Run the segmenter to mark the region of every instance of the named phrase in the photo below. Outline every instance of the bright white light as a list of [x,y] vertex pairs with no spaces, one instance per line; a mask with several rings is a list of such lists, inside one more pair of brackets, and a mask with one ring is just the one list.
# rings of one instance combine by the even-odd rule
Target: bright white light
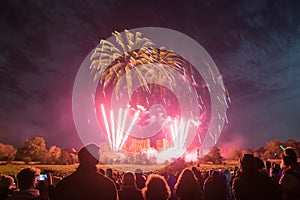
[[126,132],[122,142],[120,146],[120,148],[121,150],[128,137],[133,127],[133,126],[138,118],[140,111],[139,109],[134,115],[133,119],[130,124],[128,130]]
[[113,110],[110,110],[110,116],[111,124],[111,128],[112,140],[113,144],[112,145],[115,150],[117,148],[116,143],[115,127],[114,123],[114,119]]
[[189,118],[186,122],[182,117],[178,126],[177,118],[175,118],[173,122],[173,123],[170,124],[170,129],[173,141],[174,147],[175,147],[179,149],[185,149],[185,143],[187,138],[191,123],[191,121]]
[[112,149],[112,143],[110,135],[110,130],[107,118],[105,111],[104,106],[105,105],[101,104],[101,109],[105,125],[105,126],[107,133],[110,146]]

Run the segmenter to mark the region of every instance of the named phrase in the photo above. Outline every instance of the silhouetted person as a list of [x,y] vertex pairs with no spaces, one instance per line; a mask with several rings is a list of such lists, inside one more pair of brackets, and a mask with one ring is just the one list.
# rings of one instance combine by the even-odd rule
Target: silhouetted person
[[230,180],[230,184],[231,188],[233,184],[233,180],[239,176],[240,175],[240,171],[238,167],[236,165],[233,172],[233,174],[231,176]]
[[199,185],[201,191],[203,191],[204,180],[203,179],[200,172],[196,167],[192,167],[192,170],[194,174]]
[[263,161],[263,160],[258,157],[254,157],[256,162],[256,166],[259,172],[264,173],[268,176],[270,176],[266,168],[265,169],[265,165]]
[[118,193],[119,195],[119,200],[143,200],[143,198],[141,190],[137,189],[136,185],[135,178],[134,174],[130,172],[127,172],[123,175],[121,189]]
[[267,160],[265,163],[266,168],[267,172],[269,175],[270,176],[271,162]]
[[136,182],[137,188],[142,189],[145,187],[146,178],[145,177],[143,174],[143,171],[141,169],[137,169],[135,170]]
[[164,177],[156,174],[150,174],[147,179],[145,186],[142,191],[143,192],[143,196],[145,200],[167,200],[170,196],[170,189]]
[[283,198],[286,199],[293,200],[300,199],[300,167],[298,163],[297,162],[297,156],[295,152],[292,148],[286,148],[283,152],[281,156],[282,158],[282,166],[284,169],[283,174],[279,182],[281,190],[282,190],[283,194]]
[[105,171],[104,170],[100,168],[99,171],[100,174],[105,175]]
[[28,167],[21,170],[17,175],[17,177],[18,189],[13,192],[12,195],[11,200],[29,200],[38,199],[40,195],[39,190],[35,189],[35,188],[37,184],[37,178],[40,174],[40,170],[36,168],[32,167]]
[[13,177],[4,175],[1,175],[0,178],[0,200],[6,200],[10,198],[13,190],[12,189],[14,181]]
[[199,185],[195,176],[193,172],[189,169],[184,169],[180,174],[175,185],[174,189],[174,193],[175,199],[182,200],[200,200],[201,198],[201,191]]
[[107,177],[115,183],[117,190],[121,189],[120,188],[120,186],[116,179],[115,180],[112,168],[107,168],[105,171],[105,173],[106,177]]
[[263,160],[258,157],[254,157],[254,158],[256,162],[256,166],[259,171],[263,171],[265,168],[265,166]]
[[171,193],[170,198],[169,200],[174,200],[174,188],[177,181],[177,180],[174,174],[173,173],[169,173],[168,176],[167,181],[168,185],[170,188]]
[[207,178],[204,183],[204,188],[203,190],[204,194],[203,199],[206,200],[226,200],[227,198],[227,190],[225,178],[226,177],[222,177],[218,171],[213,171],[210,177]]
[[258,170],[255,158],[252,154],[245,154],[240,160],[240,164],[241,172],[239,176],[233,180],[233,184],[232,188],[233,198],[237,200],[254,200],[252,199],[259,200],[271,199],[273,200],[282,198],[279,191],[273,183],[266,173],[262,173]]
[[270,177],[274,184],[278,187],[279,187],[280,173],[280,169],[274,166],[275,167],[271,167],[270,170]]
[[228,200],[231,199],[231,187],[230,182],[231,178],[230,171],[227,169],[225,169],[223,175],[224,177],[227,190],[227,198]]
[[113,172],[111,168],[107,168],[105,171],[105,173],[106,177],[110,178],[112,181],[113,177]]
[[48,181],[50,180],[42,180],[37,182],[39,183],[37,184],[36,189],[38,189],[40,193],[39,200],[48,200],[51,196],[52,198],[51,194],[52,196],[54,192],[54,187],[53,185],[49,185],[52,183]]
[[117,191],[114,183],[108,178],[99,173],[96,166],[99,161],[99,147],[94,144],[89,144],[80,150],[78,154],[78,158],[80,165],[74,173],[67,177],[63,179],[57,184],[56,191],[54,197],[55,200],[77,200],[75,199],[81,200],[85,199],[90,200],[114,200],[118,199]]

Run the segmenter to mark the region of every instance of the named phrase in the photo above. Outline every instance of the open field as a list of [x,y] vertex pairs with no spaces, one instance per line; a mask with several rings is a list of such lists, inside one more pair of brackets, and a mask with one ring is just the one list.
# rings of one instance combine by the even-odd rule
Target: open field
[[[23,163],[16,163],[5,165],[7,164],[2,163],[0,166],[0,174],[15,175],[21,169],[25,167],[32,166],[36,167],[42,170],[43,171],[53,171],[54,174],[58,174],[63,175],[69,174],[75,171],[78,166],[78,164],[70,165],[49,165],[33,164],[27,165]],[[130,164],[125,165],[119,164],[121,165],[110,165],[112,166],[101,165],[97,166],[100,168],[105,169],[108,167],[119,170],[120,171],[133,171],[138,168],[144,169],[142,170],[145,171],[153,171],[161,169],[166,165],[128,165]],[[237,161],[233,161],[229,162],[226,162],[226,164],[218,164],[220,165],[214,164],[201,164],[199,168],[201,170],[222,169],[232,169],[236,166],[238,165]]]
[[38,168],[42,170],[41,171],[45,170],[48,171],[52,171],[57,174],[68,174],[74,172],[78,165],[79,164],[69,165],[35,165],[17,164],[9,164],[7,165],[0,165],[0,173],[3,174],[12,175],[16,175],[20,169],[30,166],[33,166]]

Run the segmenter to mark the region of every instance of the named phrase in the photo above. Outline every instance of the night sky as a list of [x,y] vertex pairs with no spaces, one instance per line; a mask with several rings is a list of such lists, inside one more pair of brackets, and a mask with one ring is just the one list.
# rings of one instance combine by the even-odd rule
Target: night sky
[[197,41],[206,49],[217,65],[223,77],[224,83],[230,94],[231,102],[228,114],[229,122],[224,129],[218,144],[236,144],[244,148],[258,148],[270,140],[277,139],[284,141],[288,139],[300,140],[300,10],[300,2],[283,0],[223,1],[210,0],[202,1],[184,1],[175,4],[174,1],[131,1],[101,0],[78,1],[68,0],[35,1],[17,0],[11,1],[3,0],[0,5],[0,142],[12,144],[17,147],[22,146],[25,140],[34,136],[43,136],[49,146],[54,144],[64,148],[80,147],[81,143],[76,131],[72,114],[72,90],[77,71],[87,54],[103,39],[109,37],[113,31],[152,26],[173,29],[188,35]]

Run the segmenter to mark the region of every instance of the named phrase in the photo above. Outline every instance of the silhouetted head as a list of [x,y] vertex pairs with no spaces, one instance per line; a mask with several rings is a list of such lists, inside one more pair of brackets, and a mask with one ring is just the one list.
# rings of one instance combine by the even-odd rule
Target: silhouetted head
[[113,176],[113,172],[111,168],[107,168],[105,171],[105,175],[110,178],[114,177]]
[[260,170],[264,169],[265,165],[264,167],[264,163],[263,160],[259,159],[261,158],[255,157],[256,165],[257,169]]
[[135,188],[136,187],[136,183],[135,176],[132,172],[127,172],[123,175],[122,180],[122,187],[131,187]]
[[99,160],[99,156],[100,156],[99,152],[100,148],[95,144],[89,144],[84,147],[78,152],[78,158],[80,165],[85,166],[94,166],[98,164]]
[[17,177],[18,185],[19,189],[31,189],[35,188],[35,187],[37,183],[37,178],[40,174],[40,170],[36,168],[32,167],[22,169],[17,175]]
[[256,163],[254,156],[251,154],[244,154],[242,158],[240,160],[240,168],[241,168],[243,172],[254,171],[256,171],[257,170]]
[[186,196],[188,196],[191,194],[191,190],[195,189],[195,185],[197,184],[195,175],[194,175],[193,171],[187,168],[180,173],[180,174],[174,187],[174,191],[179,197],[179,194]]
[[170,196],[170,189],[164,177],[156,174],[150,174],[147,179],[145,188],[143,188],[143,195],[145,200],[167,200]]
[[135,174],[136,176],[143,175],[143,171],[142,170],[138,168],[138,169],[135,170]]
[[13,185],[14,181],[13,177],[4,175],[1,175],[0,180],[0,187],[5,188],[9,188]]
[[220,176],[220,172],[215,170],[213,170],[211,174],[212,177],[219,177]]
[[187,168],[183,170],[180,174],[178,178],[178,182],[177,180],[178,184],[179,182],[188,184],[190,183],[194,183],[196,180],[196,178],[194,174],[190,169]]
[[224,172],[224,174],[230,174],[230,171],[227,169],[225,169]]
[[270,170],[270,174],[273,175],[278,174],[279,176],[279,172],[280,172],[278,168],[276,167],[271,167]]
[[101,168],[100,167],[99,172],[100,174],[105,175],[105,171]]
[[196,178],[200,180],[201,178],[201,174],[199,170],[195,167],[192,167],[192,170]]
[[269,169],[271,168],[271,162],[267,160],[265,163],[266,168]]
[[281,155],[283,164],[285,166],[289,166],[295,164],[297,164],[297,156],[295,152],[292,148],[289,147],[287,148],[283,151]]

